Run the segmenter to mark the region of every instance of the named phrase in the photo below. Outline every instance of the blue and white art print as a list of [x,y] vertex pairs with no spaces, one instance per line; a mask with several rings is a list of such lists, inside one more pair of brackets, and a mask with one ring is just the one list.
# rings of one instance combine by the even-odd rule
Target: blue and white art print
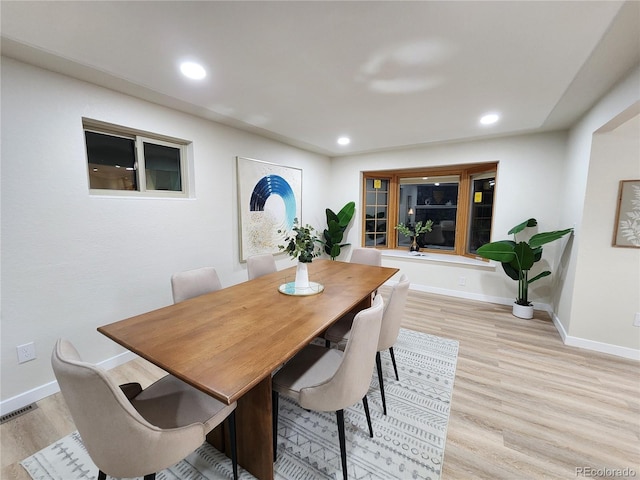
[[278,245],[283,243],[284,235],[278,233],[278,229],[285,232],[291,231],[295,218],[301,218],[302,176],[302,170],[253,159],[237,157],[237,167],[240,227],[240,258],[242,262],[252,255],[268,253],[274,254],[279,252]]

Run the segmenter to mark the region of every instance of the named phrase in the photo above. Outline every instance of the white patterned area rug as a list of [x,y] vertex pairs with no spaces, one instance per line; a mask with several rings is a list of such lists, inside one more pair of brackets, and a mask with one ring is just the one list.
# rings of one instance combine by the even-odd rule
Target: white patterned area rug
[[[375,438],[369,437],[365,414],[361,403],[345,410],[347,461],[349,479],[416,479],[439,480],[443,463],[447,429],[458,351],[458,342],[402,328],[394,349],[400,380],[396,381],[388,351],[382,353],[383,371],[388,414],[383,416],[377,375],[374,369],[368,398]],[[335,413],[307,411],[281,395],[279,408],[278,459],[274,464],[275,478],[285,480],[342,479],[342,471]],[[20,462],[34,480],[60,480],[95,479],[98,471],[84,448],[80,436],[76,432]],[[206,443],[188,457],[171,468],[158,473],[157,480],[175,480],[232,479],[231,461]],[[252,475],[240,468],[240,479],[254,479]]]

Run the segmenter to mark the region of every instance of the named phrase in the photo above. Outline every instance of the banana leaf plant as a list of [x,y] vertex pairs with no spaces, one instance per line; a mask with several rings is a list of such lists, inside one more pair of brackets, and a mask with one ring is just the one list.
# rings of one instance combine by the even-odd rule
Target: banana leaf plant
[[321,242],[324,246],[324,250],[333,260],[340,255],[342,247],[349,245],[348,243],[341,243],[343,239],[344,233],[354,214],[355,210],[355,202],[348,202],[337,214],[327,207],[326,211],[327,227],[323,232],[323,238]]
[[518,282],[518,294],[515,303],[525,306],[531,306],[528,297],[528,288],[531,283],[544,277],[549,276],[551,272],[546,270],[529,279],[529,272],[533,265],[542,258],[542,245],[557,240],[573,231],[572,227],[562,230],[540,233],[533,235],[528,242],[517,240],[516,235],[529,227],[536,227],[537,219],[531,218],[526,221],[512,228],[507,234],[513,235],[513,240],[501,240],[485,244],[478,248],[477,253],[481,257],[501,262],[503,269],[508,276]]

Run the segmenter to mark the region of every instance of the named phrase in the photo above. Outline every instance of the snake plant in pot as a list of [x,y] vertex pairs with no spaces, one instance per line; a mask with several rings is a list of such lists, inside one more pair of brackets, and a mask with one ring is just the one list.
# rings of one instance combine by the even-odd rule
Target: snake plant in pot
[[543,245],[556,240],[572,232],[572,228],[561,230],[534,234],[528,241],[518,241],[515,235],[526,229],[537,225],[537,219],[531,218],[509,230],[508,234],[513,236],[513,240],[503,240],[487,243],[478,248],[477,253],[481,257],[501,262],[502,268],[509,277],[518,282],[518,294],[514,304],[513,315],[522,318],[533,318],[533,307],[528,298],[528,289],[530,284],[539,279],[551,275],[550,271],[546,270],[530,278],[529,273],[534,264],[542,259]]

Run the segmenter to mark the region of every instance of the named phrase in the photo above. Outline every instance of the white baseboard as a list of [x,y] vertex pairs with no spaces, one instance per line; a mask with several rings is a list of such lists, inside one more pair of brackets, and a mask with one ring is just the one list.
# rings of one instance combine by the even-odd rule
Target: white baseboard
[[[56,393],[60,391],[57,381],[53,381],[0,402],[0,416],[8,414]],[[99,363],[99,365],[106,370],[110,369],[134,359],[137,357],[134,353],[128,351]]]
[[[640,361],[640,350],[605,343],[571,336],[568,335],[559,319],[549,304],[539,303],[534,303],[534,309],[547,311],[550,315],[565,345],[603,353],[610,354],[624,358]],[[512,298],[496,297],[453,290],[444,289],[421,285],[412,284],[410,288],[413,290],[436,294],[505,305],[512,305],[514,300]]]
[[[514,298],[497,297],[474,293],[439,288],[428,286],[411,284],[411,289],[413,290],[460,298],[510,306],[514,303]],[[543,303],[534,303],[534,309],[548,311],[551,315],[551,306]]]
[[605,343],[568,335],[563,325],[560,321],[556,314],[552,315],[553,322],[561,337],[564,344],[568,346],[576,347],[598,352],[609,354],[633,360],[640,361],[640,350]]
[[501,297],[495,297],[479,294],[456,290],[452,290],[428,286],[423,285],[411,284],[410,288],[412,290],[435,294],[467,299],[499,304],[510,305],[513,303],[513,299],[508,299]]

